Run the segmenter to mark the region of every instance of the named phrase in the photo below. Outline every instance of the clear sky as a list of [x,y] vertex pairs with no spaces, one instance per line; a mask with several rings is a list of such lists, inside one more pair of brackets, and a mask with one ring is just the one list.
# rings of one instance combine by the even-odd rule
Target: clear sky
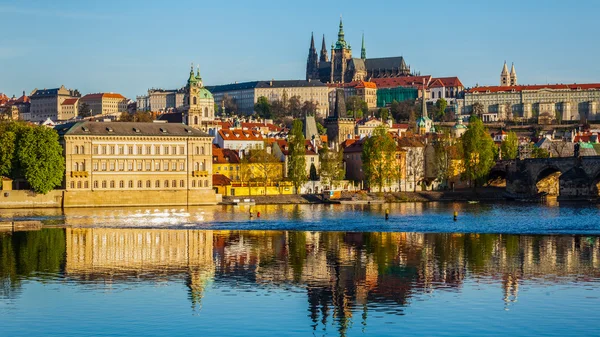
[[310,36],[314,31],[319,49],[321,36],[325,34],[328,50],[337,33],[339,16],[343,15],[346,39],[352,46],[354,55],[359,58],[361,34],[364,30],[368,57],[404,56],[411,69],[435,76],[458,76],[467,87],[477,85],[497,85],[503,62],[515,62],[520,84],[581,82],[600,82],[600,53],[598,13],[600,4],[599,0],[441,1],[314,1],[266,1],[186,0],[164,1],[0,0],[0,91],[10,95],[39,88],[54,88],[62,84],[85,93],[105,91],[119,92],[131,98],[144,93],[151,87],[174,88],[184,86],[191,62],[199,63],[205,85],[269,79],[304,79]]

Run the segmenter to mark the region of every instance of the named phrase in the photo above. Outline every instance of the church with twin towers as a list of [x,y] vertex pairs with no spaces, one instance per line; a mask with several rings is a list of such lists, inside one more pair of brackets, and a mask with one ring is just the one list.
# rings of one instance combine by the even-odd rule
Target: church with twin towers
[[324,83],[348,83],[354,81],[368,81],[373,78],[393,78],[413,75],[410,68],[406,63],[403,56],[378,58],[367,58],[364,36],[363,33],[360,58],[356,58],[352,56],[352,47],[345,39],[342,19],[340,18],[339,28],[337,41],[331,45],[330,53],[327,52],[324,34],[320,54],[315,47],[314,34],[311,39],[306,71],[306,80],[319,80]]

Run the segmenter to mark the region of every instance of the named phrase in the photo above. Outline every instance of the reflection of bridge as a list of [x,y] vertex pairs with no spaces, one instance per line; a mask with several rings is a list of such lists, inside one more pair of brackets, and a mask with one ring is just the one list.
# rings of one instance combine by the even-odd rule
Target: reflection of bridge
[[507,193],[514,195],[532,197],[544,192],[555,195],[564,200],[581,199],[598,199],[599,195],[598,185],[600,181],[600,156],[586,156],[584,157],[573,157],[529,159],[506,162],[495,167],[496,173],[500,173],[504,168],[507,180]]

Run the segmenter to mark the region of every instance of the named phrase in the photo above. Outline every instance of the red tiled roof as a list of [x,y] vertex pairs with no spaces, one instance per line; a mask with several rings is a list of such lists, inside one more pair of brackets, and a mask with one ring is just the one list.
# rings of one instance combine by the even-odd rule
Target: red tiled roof
[[343,83],[329,83],[326,85],[330,88],[344,88],[348,87],[349,88],[371,88],[376,89],[377,87],[376,83],[373,81],[351,81],[353,82]]
[[264,140],[264,139],[261,133],[256,131],[251,130],[229,129],[226,130],[222,129],[218,131],[218,132],[222,139],[227,140],[235,140],[244,141],[242,140],[260,141]]
[[220,164],[235,163],[239,163],[240,161],[239,155],[236,151],[229,149],[223,149],[213,146],[213,163]]
[[[287,140],[280,139],[276,140],[275,140],[283,154],[287,156],[289,153],[289,149]],[[316,149],[315,148],[310,140],[305,140],[305,148],[306,152],[305,155],[317,155]]]
[[96,93],[92,94],[88,94],[82,97],[81,99],[84,100],[93,99],[97,99],[112,98],[125,99],[125,97],[120,94],[116,93]]
[[515,92],[539,90],[543,89],[560,90],[596,90],[600,89],[600,83],[592,83],[588,84],[561,84],[531,85],[503,86],[496,86],[478,87],[472,88],[467,91],[469,93],[484,93],[491,92],[489,93],[502,92],[510,92],[514,90]]
[[409,128],[409,124],[392,124],[392,128],[395,129],[407,129]]
[[65,99],[62,103],[61,105],[73,105],[77,103],[78,99],[76,98],[72,98],[68,99]]
[[433,78],[432,81],[440,81],[444,87],[463,87],[463,85],[461,82],[458,78],[459,77],[442,77],[438,78]]
[[422,88],[423,84],[423,80],[425,80],[425,83],[429,83],[431,80],[431,75],[426,75],[422,76],[408,76],[392,78],[376,78],[371,80],[376,84],[377,88],[382,88],[405,87],[411,87]]
[[224,175],[220,174],[213,174],[212,176],[213,186],[226,186],[231,185],[231,179],[230,179]]
[[268,128],[270,132],[271,131],[277,132],[281,131],[281,128],[273,124],[269,123],[268,124],[256,122],[245,122],[241,123],[242,128],[252,129],[255,128],[262,129],[260,128]]

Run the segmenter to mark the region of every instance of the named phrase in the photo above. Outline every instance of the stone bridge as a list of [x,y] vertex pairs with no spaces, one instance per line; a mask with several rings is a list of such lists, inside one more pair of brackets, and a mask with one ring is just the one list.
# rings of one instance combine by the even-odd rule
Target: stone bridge
[[[597,200],[599,196],[600,170],[600,156],[586,156],[582,157],[571,157],[530,159],[499,162],[492,170],[490,174],[495,176],[506,174],[506,189],[509,195],[525,197],[534,197],[545,193],[557,196],[559,200]],[[558,183],[552,183],[551,178]],[[544,181],[548,181],[544,187]],[[548,186],[554,184],[555,187]]]

